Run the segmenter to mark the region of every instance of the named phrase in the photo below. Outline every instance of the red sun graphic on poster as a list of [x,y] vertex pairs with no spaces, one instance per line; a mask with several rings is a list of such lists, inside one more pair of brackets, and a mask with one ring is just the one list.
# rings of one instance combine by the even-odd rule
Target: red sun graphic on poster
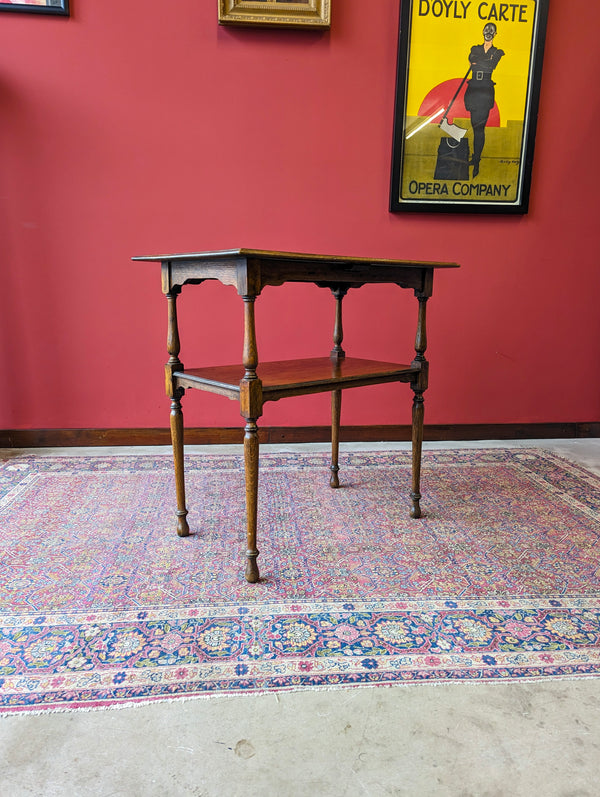
[[[441,82],[427,93],[419,109],[419,117],[430,117],[442,109],[448,108],[462,81],[459,77]],[[464,96],[466,89],[466,82],[453,102],[448,115],[448,120],[451,124],[455,118],[468,119],[469,113],[464,106]],[[497,105],[494,101],[494,105],[489,115],[487,126],[500,127],[500,113]],[[433,124],[439,123],[442,113],[431,120]]]

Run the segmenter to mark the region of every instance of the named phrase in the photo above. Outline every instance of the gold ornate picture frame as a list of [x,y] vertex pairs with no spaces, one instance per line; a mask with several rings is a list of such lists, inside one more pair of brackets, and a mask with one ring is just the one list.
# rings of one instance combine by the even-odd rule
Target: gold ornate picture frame
[[298,0],[291,2],[284,0],[218,0],[218,16],[219,24],[228,25],[264,27],[276,26],[294,28],[330,28],[330,10],[331,0]]

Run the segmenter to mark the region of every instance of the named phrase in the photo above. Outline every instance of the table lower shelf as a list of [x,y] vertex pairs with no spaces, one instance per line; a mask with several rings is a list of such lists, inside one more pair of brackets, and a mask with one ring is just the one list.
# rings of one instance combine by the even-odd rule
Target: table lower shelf
[[[354,358],[333,359],[326,357],[259,363],[257,373],[262,385],[263,401],[273,401],[288,397],[391,382],[409,382],[415,379],[420,371],[420,364],[401,364]],[[172,376],[177,387],[198,389],[223,395],[231,399],[238,399],[240,395],[240,383],[244,375],[244,366],[240,364],[189,369],[175,372]]]

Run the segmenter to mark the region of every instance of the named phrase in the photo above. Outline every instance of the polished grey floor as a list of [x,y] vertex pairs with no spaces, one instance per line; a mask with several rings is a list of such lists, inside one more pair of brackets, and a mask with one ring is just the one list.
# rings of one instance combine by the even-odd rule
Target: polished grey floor
[[[337,797],[399,795],[408,796],[449,795],[463,797],[595,797],[600,794],[600,679],[533,683],[454,684],[368,688],[201,699],[103,711],[12,717],[0,719],[0,796],[44,795],[144,797],[158,795],[188,795],[224,797],[257,794],[281,797]],[[529,441],[430,444],[426,447],[546,447],[600,474],[600,439],[586,440]],[[107,449],[71,451],[75,453],[107,453]],[[380,448],[402,448],[404,444],[386,444]],[[110,453],[131,453],[131,449],[113,449]],[[372,444],[345,448],[377,448]]]

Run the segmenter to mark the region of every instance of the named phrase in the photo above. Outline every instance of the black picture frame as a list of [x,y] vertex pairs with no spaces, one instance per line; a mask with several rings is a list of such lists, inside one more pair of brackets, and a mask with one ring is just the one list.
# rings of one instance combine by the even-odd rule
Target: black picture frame
[[42,14],[66,16],[70,15],[69,6],[69,0],[45,0],[45,4],[41,4],[30,2],[9,3],[4,0],[0,0],[0,11],[33,13]]
[[502,213],[525,214],[528,210],[549,0],[516,0],[512,3],[478,0],[402,0],[400,17],[390,197],[390,212],[414,211],[468,213]]

